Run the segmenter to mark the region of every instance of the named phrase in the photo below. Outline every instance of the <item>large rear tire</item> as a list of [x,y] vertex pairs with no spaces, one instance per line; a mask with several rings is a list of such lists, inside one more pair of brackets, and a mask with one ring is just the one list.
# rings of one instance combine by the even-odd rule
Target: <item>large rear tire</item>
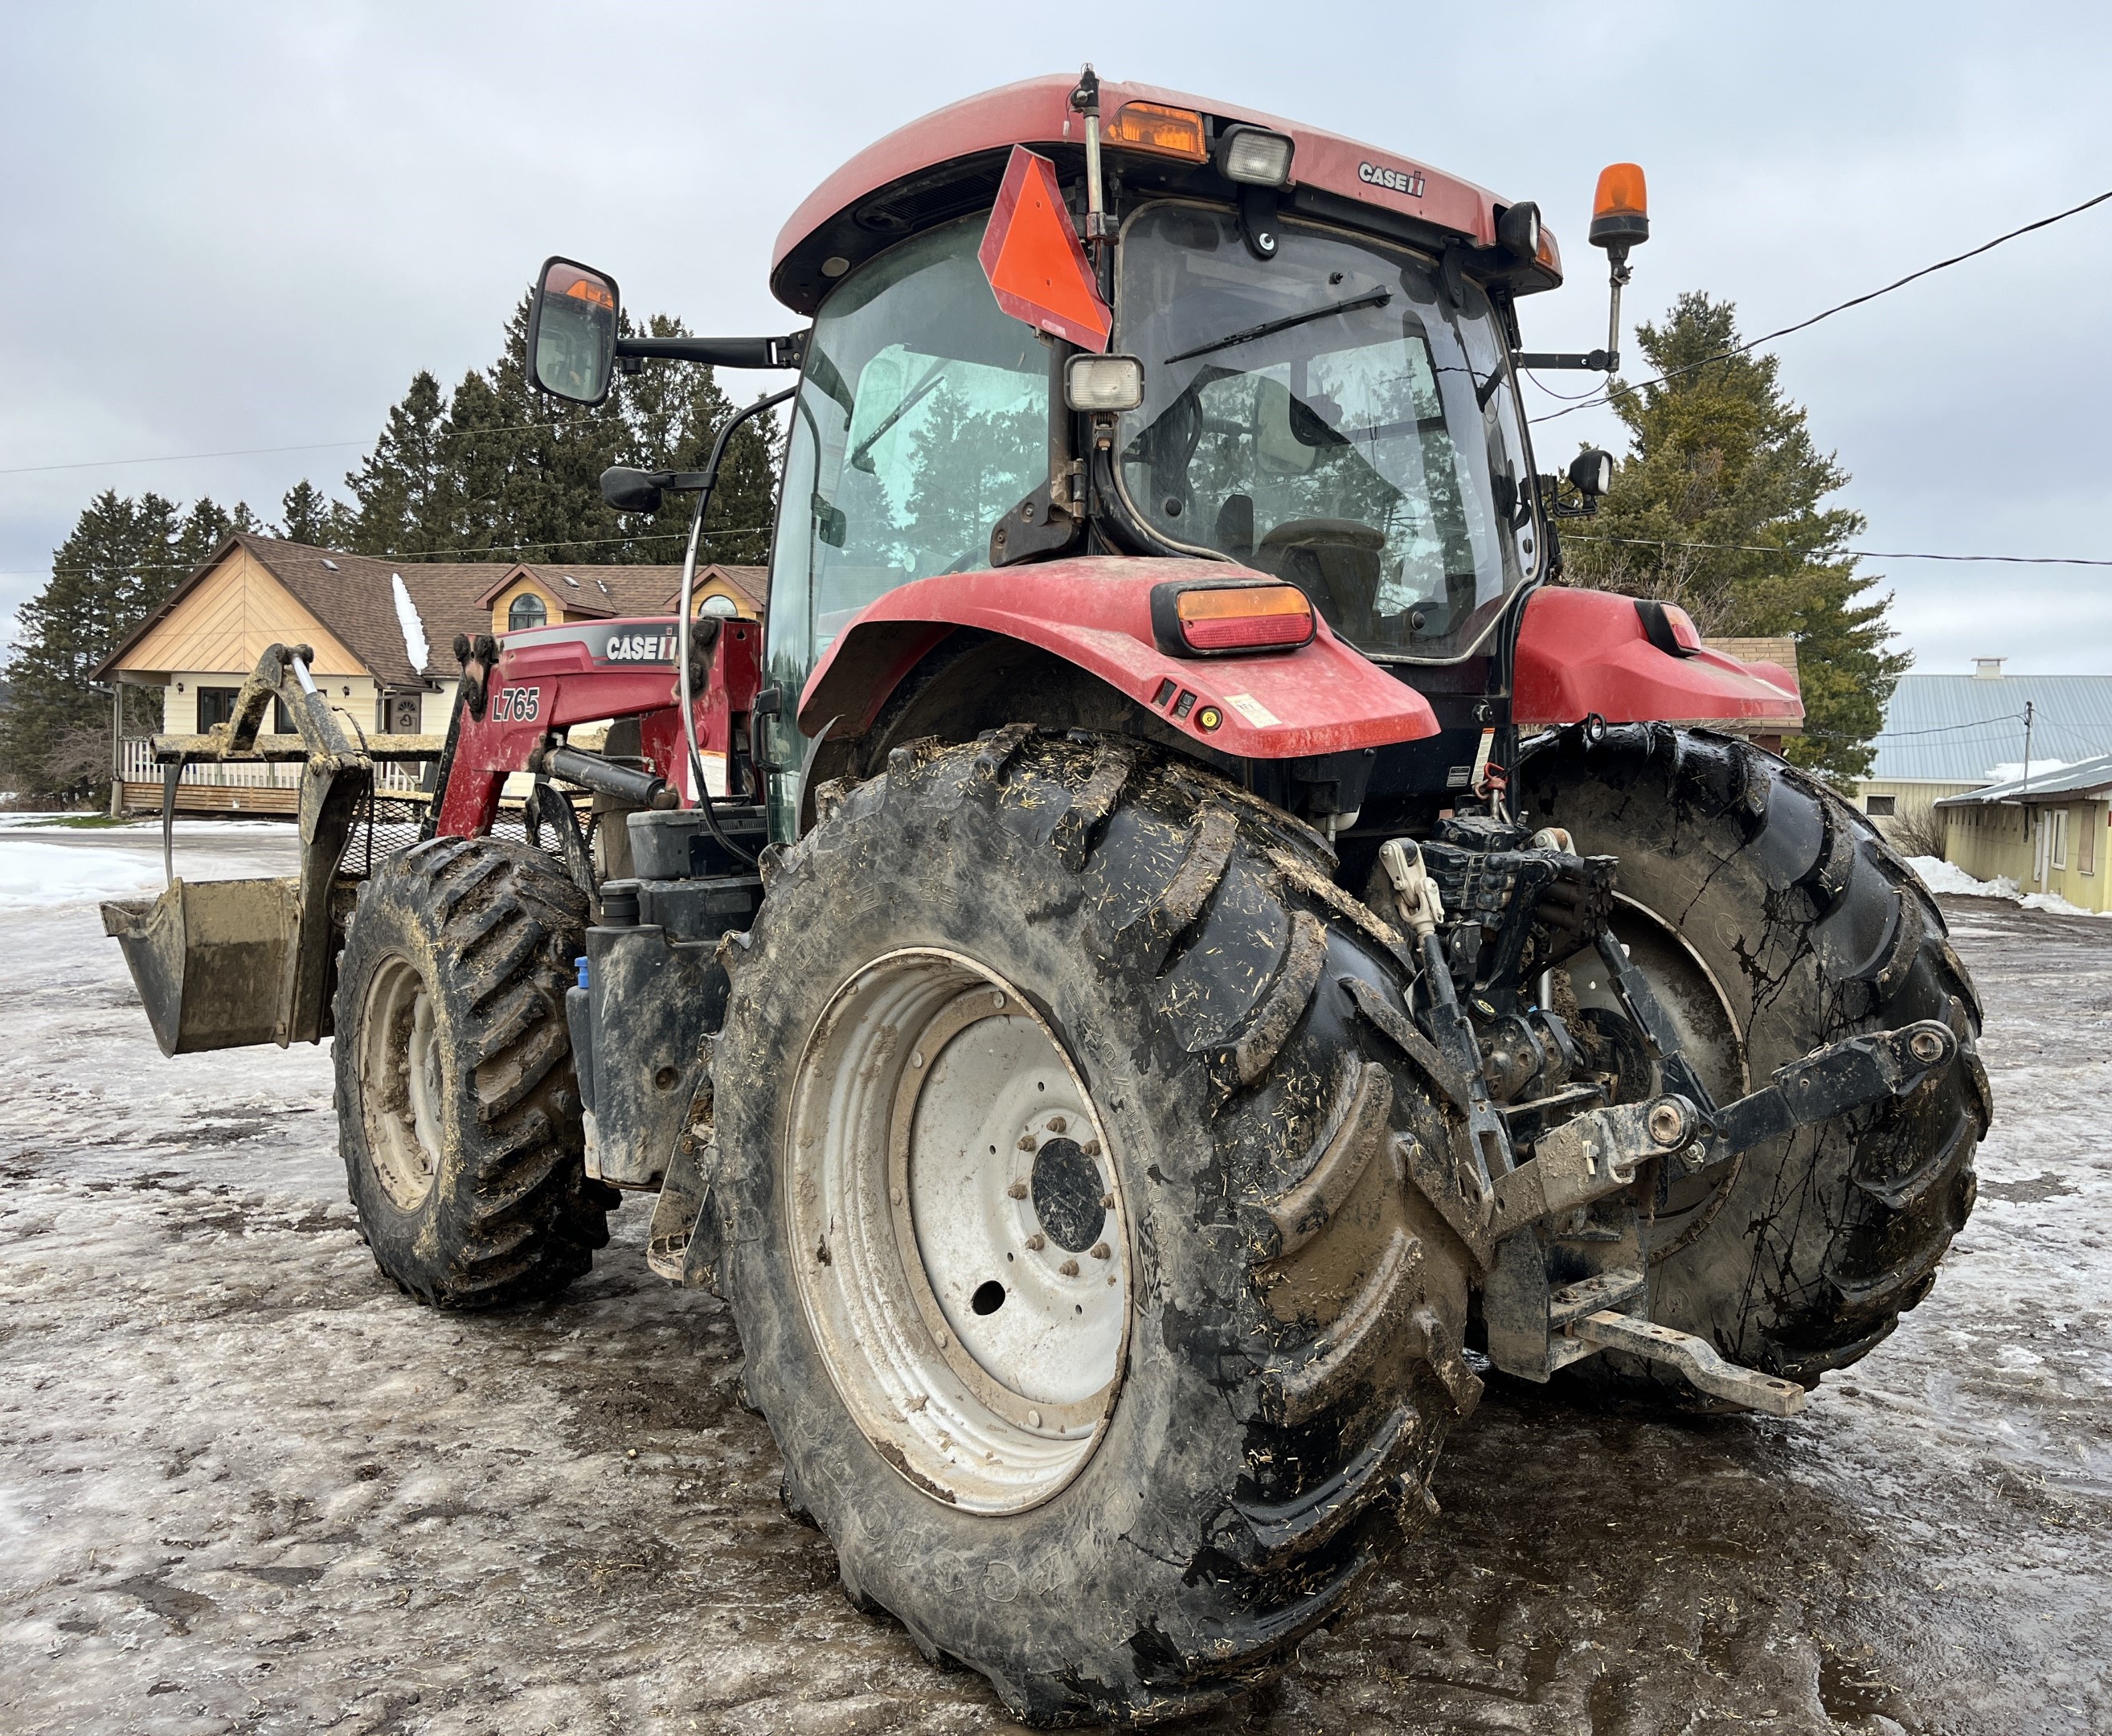
[[1036,739],[1017,725],[963,746],[899,748],[878,779],[821,791],[816,829],[766,862],[769,891],[753,931],[726,947],[734,984],[715,1058],[725,1282],[746,1353],[745,1387],[785,1451],[786,1500],[832,1538],[848,1594],[899,1618],[926,1654],[972,1665],[1029,1720],[1135,1720],[1191,1711],[1251,1683],[1343,1602],[1377,1558],[1432,1510],[1427,1484],[1444,1432],[1479,1393],[1463,1355],[1467,1258],[1402,1174],[1395,1138],[1443,1139],[1442,1121],[1341,986],[1352,976],[1397,996],[1402,979],[1367,914],[1327,882],[1318,840],[1220,780],[1121,740]]
[[[1615,931],[1664,1000],[1711,1091],[1727,1101],[1818,1046],[1852,1034],[1940,1018],[1960,1037],[1959,1062],[1903,1100],[1813,1127],[1749,1152],[1726,1171],[1683,1184],[1663,1201],[1648,1233],[1655,1319],[1708,1339],[1726,1358],[1814,1387],[1824,1372],[1855,1362],[1887,1336],[1932,1286],[1937,1264],[1974,1202],[1973,1154],[1992,1114],[1986,1073],[1976,1053],[1980,1005],[1933,900],[1866,819],[1812,777],[1737,739],[1654,724],[1561,731],[1523,758],[1520,804],[1535,822],[1567,827],[1581,852],[1619,857]],[[1659,1366],[1604,1354],[1574,1365],[1564,1378],[1720,1409]],[[1596,958],[1581,954],[1568,972],[1581,1003],[1611,1005]]]
[[562,1002],[581,940],[585,900],[562,869],[541,851],[491,839],[441,838],[419,845],[389,860],[362,886],[338,969],[335,1055],[341,1149],[362,1229],[381,1272],[418,1301],[447,1309],[490,1308],[552,1296],[590,1269],[593,1251],[607,1244],[606,1214],[617,1196],[585,1175],[580,1109]]

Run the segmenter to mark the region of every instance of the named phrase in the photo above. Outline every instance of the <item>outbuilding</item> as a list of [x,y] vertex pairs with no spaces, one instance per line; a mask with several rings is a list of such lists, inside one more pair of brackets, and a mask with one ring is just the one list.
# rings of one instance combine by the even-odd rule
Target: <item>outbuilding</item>
[[2084,761],[1942,798],[1935,805],[1944,821],[1946,859],[1983,882],[2007,878],[2024,892],[2051,892],[2085,909],[2102,912],[2112,908],[2105,854],[2112,822],[2112,754],[2101,754]]

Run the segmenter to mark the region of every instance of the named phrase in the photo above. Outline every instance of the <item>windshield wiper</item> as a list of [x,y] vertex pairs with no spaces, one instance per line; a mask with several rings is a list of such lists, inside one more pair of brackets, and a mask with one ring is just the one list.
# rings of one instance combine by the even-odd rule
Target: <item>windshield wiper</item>
[[871,473],[874,467],[868,459],[872,449],[913,408],[940,383],[940,376],[950,360],[943,357],[935,361],[920,381],[850,453],[848,461],[850,467]]
[[1190,359],[1279,333],[1327,317],[1368,308],[1385,307],[1392,298],[1392,291],[1381,289],[1259,324],[1165,358],[1165,366]]

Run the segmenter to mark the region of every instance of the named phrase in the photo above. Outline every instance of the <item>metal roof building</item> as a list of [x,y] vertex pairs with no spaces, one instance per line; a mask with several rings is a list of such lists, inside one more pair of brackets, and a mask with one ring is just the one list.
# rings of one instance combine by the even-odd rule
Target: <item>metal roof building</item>
[[2001,673],[2001,658],[1980,659],[1988,672],[1972,674],[1909,673],[1900,678],[1875,742],[1877,757],[1866,783],[1928,782],[1974,786],[1990,781],[1998,769],[2019,766],[2025,756],[2025,705],[2032,705],[2032,758],[2070,763],[2112,753],[2112,676],[2012,676]]

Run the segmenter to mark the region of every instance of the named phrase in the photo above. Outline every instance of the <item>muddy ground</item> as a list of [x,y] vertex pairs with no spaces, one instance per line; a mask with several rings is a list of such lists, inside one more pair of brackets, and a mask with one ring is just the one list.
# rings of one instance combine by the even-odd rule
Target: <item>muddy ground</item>
[[[382,1283],[354,1233],[335,1152],[326,1050],[162,1059],[85,894],[157,869],[157,845],[138,834],[35,834],[80,873],[7,873],[27,834],[0,833],[0,1729],[13,1732],[981,1731],[1005,1722],[981,1679],[928,1669],[899,1629],[843,1602],[827,1543],[781,1513],[774,1442],[735,1400],[740,1347],[721,1304],[653,1279],[639,1257],[645,1212],[627,1206],[609,1256],[562,1304],[498,1318],[434,1317]],[[1979,1205],[1932,1295],[1867,1363],[1824,1384],[1802,1420],[1669,1424],[1494,1389],[1438,1472],[1443,1516],[1336,1632],[1312,1638],[1279,1684],[1188,1729],[1213,1731],[2078,1732],[2112,1729],[2111,1166],[2104,1121],[2112,1011],[2112,924],[1947,899],[1954,934],[1987,999],[1999,1121],[1982,1156]],[[222,830],[187,844],[193,873],[266,872],[285,851],[284,835]]]

